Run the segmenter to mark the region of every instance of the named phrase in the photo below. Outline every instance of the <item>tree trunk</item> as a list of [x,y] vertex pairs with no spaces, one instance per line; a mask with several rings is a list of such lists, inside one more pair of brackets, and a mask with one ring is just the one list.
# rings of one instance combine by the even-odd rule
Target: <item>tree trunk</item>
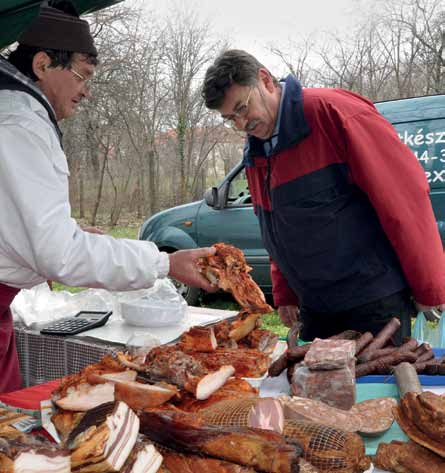
[[96,221],[99,207],[101,202],[102,194],[104,185],[104,181],[105,171],[107,163],[108,157],[108,151],[109,153],[108,146],[103,156],[103,162],[100,170],[98,190],[93,208],[90,225],[96,225]]

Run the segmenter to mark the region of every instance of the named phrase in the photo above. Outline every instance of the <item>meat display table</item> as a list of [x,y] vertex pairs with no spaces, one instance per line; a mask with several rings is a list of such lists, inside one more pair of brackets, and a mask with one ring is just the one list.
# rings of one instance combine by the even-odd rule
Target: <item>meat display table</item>
[[20,325],[15,325],[15,331],[20,364],[23,380],[23,387],[27,387],[40,384],[78,372],[87,365],[98,362],[105,354],[112,354],[125,349],[125,342],[132,333],[151,333],[158,337],[162,343],[169,343],[192,325],[205,324],[234,316],[237,312],[194,307],[189,307],[187,321],[175,327],[170,327],[163,329],[157,329],[129,326],[118,320],[108,322],[105,326],[75,336],[63,337],[48,335],[43,335],[37,330],[32,330]]

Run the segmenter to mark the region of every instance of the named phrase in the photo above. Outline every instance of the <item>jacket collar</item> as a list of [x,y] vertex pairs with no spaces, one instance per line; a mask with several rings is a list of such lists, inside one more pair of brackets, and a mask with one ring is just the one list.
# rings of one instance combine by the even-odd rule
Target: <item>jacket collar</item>
[[[304,115],[303,104],[303,91],[300,82],[292,75],[288,75],[285,82],[284,98],[282,102],[281,118],[277,142],[271,153],[271,158],[282,150],[297,144],[309,135],[311,131]],[[248,135],[246,141],[243,153],[244,157],[243,161],[246,166],[253,166],[253,158],[265,155],[264,150],[264,144],[266,140],[262,140],[258,138]]]
[[54,110],[44,94],[41,91],[35,84],[34,82],[19,71],[15,67],[2,57],[0,57],[0,90],[4,89],[11,90],[19,90],[28,93],[41,103],[48,113],[50,119],[55,128],[57,134],[62,147],[62,133],[58,125]]

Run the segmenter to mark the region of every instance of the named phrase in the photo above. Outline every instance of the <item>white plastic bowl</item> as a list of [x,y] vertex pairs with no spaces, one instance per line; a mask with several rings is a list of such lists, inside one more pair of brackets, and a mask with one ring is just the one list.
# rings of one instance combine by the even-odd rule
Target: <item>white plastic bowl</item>
[[164,303],[157,301],[151,301],[146,298],[140,298],[129,301],[121,302],[120,306],[122,317],[128,324],[141,327],[161,327],[173,325],[181,323],[186,315],[187,305],[183,304]]

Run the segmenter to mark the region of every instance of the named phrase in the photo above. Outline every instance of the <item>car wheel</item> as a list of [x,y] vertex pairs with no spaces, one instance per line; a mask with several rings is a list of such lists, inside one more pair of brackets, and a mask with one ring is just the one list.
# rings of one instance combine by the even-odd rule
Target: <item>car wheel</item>
[[192,305],[193,306],[198,304],[199,299],[201,291],[199,288],[191,287],[185,284],[174,279],[171,279],[178,291],[186,301],[188,305]]

